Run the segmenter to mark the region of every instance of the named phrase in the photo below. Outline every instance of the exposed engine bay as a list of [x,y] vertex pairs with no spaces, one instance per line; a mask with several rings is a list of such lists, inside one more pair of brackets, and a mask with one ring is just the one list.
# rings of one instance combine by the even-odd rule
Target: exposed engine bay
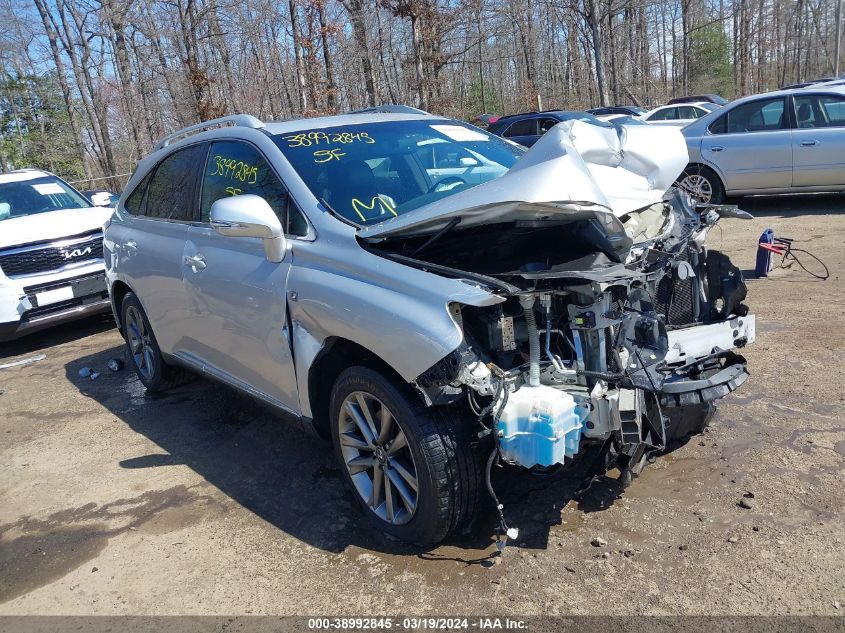
[[[755,340],[755,320],[743,303],[747,291],[740,270],[721,252],[706,249],[706,235],[721,217],[751,217],[733,207],[693,207],[685,193],[669,187],[658,200],[636,209],[610,207],[610,202],[486,202],[465,213],[439,213],[409,229],[382,232],[366,246],[385,257],[484,287],[501,300],[494,305],[479,307],[450,303],[451,316],[464,335],[461,346],[417,378],[414,384],[429,406],[463,402],[479,423],[479,437],[492,436],[494,447],[487,470],[496,459],[530,469],[554,469],[586,454],[586,447],[599,448],[598,475],[617,467],[625,485],[656,455],[665,451],[672,441],[701,430],[712,412],[714,401],[737,389],[749,376],[744,358],[734,351]],[[573,155],[571,143],[557,139],[565,154]]]
[[[672,429],[665,413],[667,408],[707,404],[737,388],[749,376],[743,359],[732,351],[754,339],[754,318],[742,302],[747,292],[740,271],[717,251],[707,251],[704,241],[707,231],[719,220],[719,209],[693,210],[683,195],[674,190],[668,199],[639,213],[611,219],[608,230],[600,231],[594,215],[554,227],[515,224],[507,231],[493,231],[484,238],[485,228],[451,233],[416,255],[437,266],[456,270],[458,265],[490,280],[504,301],[488,308],[452,306],[454,318],[464,332],[465,344],[417,379],[417,385],[431,404],[441,404],[465,397],[475,414],[500,404],[497,426],[505,454],[524,467],[549,467],[577,456],[581,441],[614,439],[618,453],[632,458],[632,468],[650,452],[663,450],[679,429]],[[560,401],[566,403],[566,421],[538,434],[527,419],[540,419]],[[658,220],[661,229],[657,236],[635,242],[624,230]],[[426,238],[409,238],[387,242],[398,256],[418,251]],[[520,253],[531,252],[536,261],[519,264]],[[565,451],[549,446],[566,445]]]

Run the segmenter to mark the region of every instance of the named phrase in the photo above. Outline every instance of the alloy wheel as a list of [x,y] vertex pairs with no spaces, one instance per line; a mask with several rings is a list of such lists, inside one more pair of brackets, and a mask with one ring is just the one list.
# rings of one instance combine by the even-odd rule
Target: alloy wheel
[[710,202],[713,194],[713,190],[712,185],[707,178],[699,174],[687,174],[679,183],[680,188],[684,191],[696,201],[702,204],[706,204]]
[[131,305],[126,312],[126,323],[127,339],[134,364],[145,379],[151,380],[155,371],[155,352],[152,342],[151,335],[146,326],[145,321],[137,307]]
[[342,405],[337,423],[342,457],[356,491],[372,511],[380,518],[390,524],[401,525],[410,521],[416,509],[418,501],[418,488],[417,469],[404,432],[398,421],[384,403],[369,393],[357,391],[348,395]]

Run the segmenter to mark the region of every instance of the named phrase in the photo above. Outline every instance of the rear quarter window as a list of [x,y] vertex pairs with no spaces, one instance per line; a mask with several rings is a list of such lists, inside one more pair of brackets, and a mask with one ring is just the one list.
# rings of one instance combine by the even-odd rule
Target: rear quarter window
[[181,221],[191,221],[195,218],[196,200],[196,185],[198,169],[204,162],[207,145],[199,144],[178,150],[164,159],[158,166],[147,187],[145,215],[152,218]]
[[145,214],[144,203],[146,190],[153,172],[149,172],[134,189],[127,198],[123,208],[131,215],[137,216],[141,216]]

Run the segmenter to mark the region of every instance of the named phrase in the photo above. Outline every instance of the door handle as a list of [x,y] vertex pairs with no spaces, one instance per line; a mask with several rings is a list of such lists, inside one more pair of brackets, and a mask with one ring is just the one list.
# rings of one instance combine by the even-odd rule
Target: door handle
[[710,148],[710,151],[715,152],[720,152],[724,150],[725,148],[722,146],[714,146]]
[[207,265],[205,259],[202,255],[198,254],[194,256],[185,256],[184,261],[185,265],[191,268],[194,273],[201,271],[206,269]]
[[801,146],[810,147],[808,146],[813,146],[817,145],[817,141],[815,140],[802,140],[801,142]]

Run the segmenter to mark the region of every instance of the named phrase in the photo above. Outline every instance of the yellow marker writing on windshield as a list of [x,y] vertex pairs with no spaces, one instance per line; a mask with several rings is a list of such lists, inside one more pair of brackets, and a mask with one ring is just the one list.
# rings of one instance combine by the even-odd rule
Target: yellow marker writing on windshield
[[390,212],[395,218],[398,215],[390,203],[385,198],[379,195],[373,197],[371,203],[367,204],[357,198],[353,198],[351,202],[352,208],[358,215],[362,221],[368,220],[362,212],[362,208],[365,211],[372,211],[376,210],[376,205],[380,205],[380,213],[383,213],[385,210]]
[[315,158],[315,163],[323,163],[328,162],[334,159],[339,160],[347,154],[338,148],[333,148],[331,149],[324,149],[315,151],[313,154]]

